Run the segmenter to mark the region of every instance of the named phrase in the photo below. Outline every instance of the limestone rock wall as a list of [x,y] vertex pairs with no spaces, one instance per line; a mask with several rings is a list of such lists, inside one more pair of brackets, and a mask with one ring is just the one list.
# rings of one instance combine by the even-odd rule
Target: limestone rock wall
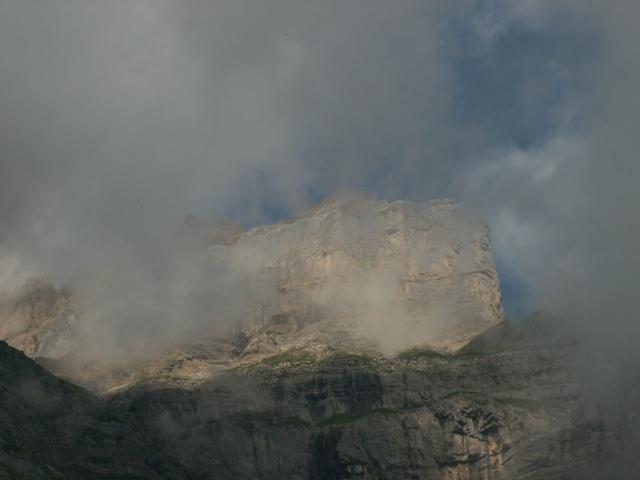
[[209,254],[215,261],[230,262],[237,271],[245,272],[251,283],[248,308],[238,314],[243,325],[250,330],[258,330],[274,319],[287,314],[300,329],[319,321],[341,322],[358,334],[382,340],[383,348],[395,349],[409,344],[428,343],[442,350],[455,350],[479,333],[503,320],[499,281],[492,255],[486,226],[477,220],[465,206],[449,201],[435,201],[423,204],[403,201],[388,202],[374,200],[365,195],[351,195],[329,199],[291,221],[247,231],[235,245],[210,247]]
[[[180,288],[186,295],[179,301],[185,304],[201,302],[203,306],[185,309],[176,315],[176,325],[191,321],[196,337],[232,334],[240,329],[248,340],[246,354],[268,354],[294,346],[330,345],[339,350],[357,344],[392,352],[414,345],[427,345],[441,351],[456,351],[477,334],[504,320],[499,282],[489,243],[488,230],[465,206],[444,199],[425,203],[375,200],[364,194],[352,194],[330,198],[290,220],[245,231],[232,222],[211,228],[196,218],[187,217],[189,245],[202,253],[186,267],[189,272]],[[77,298],[41,279],[28,285],[11,298],[0,301],[0,338],[33,357],[61,358],[77,352],[80,345],[92,343],[82,338],[83,333],[92,331],[90,321],[99,321],[99,331],[108,333],[110,318],[98,318]],[[163,332],[172,327],[169,321],[162,324]],[[126,327],[127,322],[114,322],[115,326]],[[198,319],[185,318],[184,310]],[[202,235],[202,242],[193,239]]]

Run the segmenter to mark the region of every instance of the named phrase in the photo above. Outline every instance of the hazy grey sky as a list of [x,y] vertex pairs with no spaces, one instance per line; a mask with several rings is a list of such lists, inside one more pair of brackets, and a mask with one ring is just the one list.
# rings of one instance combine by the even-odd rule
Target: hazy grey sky
[[271,221],[295,212],[341,187],[363,189],[382,197],[424,200],[445,195],[474,203],[487,216],[511,311],[516,314],[538,306],[586,317],[610,317],[626,328],[636,328],[635,275],[639,266],[638,167],[635,144],[639,77],[637,20],[640,6],[634,1],[546,0],[349,1],[143,0],[0,0],[0,282],[7,284],[32,274],[44,273],[72,282],[100,268],[135,270],[136,281],[160,277],[168,269],[166,236],[185,212],[209,218],[232,217],[247,225]]

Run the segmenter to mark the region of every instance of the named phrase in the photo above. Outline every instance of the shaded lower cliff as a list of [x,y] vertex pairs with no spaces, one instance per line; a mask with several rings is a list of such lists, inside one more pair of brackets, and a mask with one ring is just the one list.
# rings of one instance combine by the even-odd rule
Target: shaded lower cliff
[[284,479],[534,479],[637,478],[639,470],[633,459],[640,424],[635,407],[640,396],[640,381],[634,368],[627,372],[614,368],[607,376],[610,385],[602,385],[605,395],[593,391],[582,367],[590,356],[567,337],[555,334],[546,323],[535,319],[515,326],[507,324],[495,327],[456,355],[443,355],[415,348],[390,359],[353,353],[338,353],[319,359],[303,350],[294,350],[224,372],[205,384],[188,389],[163,381],[147,381],[107,398],[98,398],[52,376],[6,344],[0,344],[0,474],[1,478],[137,479]]

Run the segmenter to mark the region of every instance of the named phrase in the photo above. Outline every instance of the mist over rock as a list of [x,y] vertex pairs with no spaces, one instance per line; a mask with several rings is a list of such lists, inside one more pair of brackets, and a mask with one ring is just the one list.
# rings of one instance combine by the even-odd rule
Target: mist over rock
[[[465,206],[449,200],[437,200],[426,203],[376,200],[365,194],[350,193],[333,196],[292,219],[246,231],[232,221],[211,225],[192,215],[184,218],[179,241],[191,253],[172,260],[169,282],[158,287],[132,282],[126,270],[110,282],[126,294],[113,295],[108,287],[90,292],[95,303],[40,279],[1,301],[0,337],[31,356],[58,361],[63,373],[77,379],[97,375],[88,365],[102,364],[101,350],[114,350],[106,363],[125,362],[117,348],[126,341],[136,350],[136,362],[153,361],[152,372],[180,351],[207,350],[205,365],[236,362],[281,352],[293,348],[305,348],[320,352],[355,350],[390,354],[411,346],[425,346],[438,351],[457,351],[480,333],[504,320],[498,276],[491,252],[487,227]],[[143,322],[145,330],[135,328]]]
[[364,194],[347,194],[329,198],[290,221],[255,228],[247,232],[231,247],[210,247],[207,252],[214,261],[229,262],[235,271],[244,272],[250,279],[250,301],[247,309],[238,313],[243,328],[255,332],[285,319],[299,331],[318,331],[317,322],[327,322],[351,331],[355,336],[372,338],[382,350],[394,350],[408,345],[429,343],[438,350],[455,350],[477,334],[503,320],[499,282],[490,248],[487,228],[465,207],[450,201],[434,201],[424,204],[400,201],[391,202],[375,200]]
[[[467,207],[445,199],[424,203],[378,201],[360,193],[333,197],[287,221],[244,231],[232,222],[212,226],[194,216],[185,218],[180,239],[188,253],[172,260],[171,289],[159,289],[152,312],[167,311],[177,323],[149,323],[149,331],[163,337],[156,347],[118,361],[92,354],[127,333],[135,342],[143,335],[135,327],[94,311],[82,295],[39,278],[1,297],[0,332],[10,345],[0,342],[0,478],[89,478],[192,479],[227,478],[374,479],[509,480],[513,479],[636,478],[640,471],[631,439],[637,433],[638,376],[622,362],[601,362],[566,323],[544,313],[516,322],[504,321],[499,284],[486,228]],[[105,313],[138,312],[122,299]],[[139,297],[150,291],[123,277],[121,286],[133,286]],[[37,362],[12,348],[18,347]]]
[[0,338],[5,339],[31,357],[49,356],[55,358],[65,355],[76,347],[78,339],[78,308],[70,290],[66,288],[56,288],[51,281],[41,278],[35,278],[30,280],[24,285],[11,292],[5,292],[0,298]]

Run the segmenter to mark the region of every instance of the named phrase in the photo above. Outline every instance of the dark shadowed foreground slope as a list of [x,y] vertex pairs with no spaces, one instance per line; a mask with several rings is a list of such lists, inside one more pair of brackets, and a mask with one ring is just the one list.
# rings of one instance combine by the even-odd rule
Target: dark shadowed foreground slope
[[[350,353],[337,353],[320,358],[305,350],[293,350],[222,373],[202,385],[188,389],[166,381],[142,383],[109,398],[99,398],[58,379],[12,348],[0,342],[0,477],[38,479],[241,479],[245,478],[350,479],[529,479],[640,478],[632,452],[638,440],[639,377],[625,374],[613,364],[605,367],[609,383],[596,393],[582,367],[588,358],[568,336],[551,334],[552,325],[537,317],[521,323],[497,325],[458,354],[448,356],[418,349],[406,351],[391,359]],[[540,332],[546,332],[547,346],[540,342]]]
[[134,472],[142,474],[142,478],[154,478],[153,471],[144,467],[142,449],[145,444],[144,437],[133,431],[128,424],[105,416],[105,402],[82,389],[55,377],[20,352],[0,341],[0,478],[15,479],[46,479],[139,478],[135,476],[100,475],[104,472]]

